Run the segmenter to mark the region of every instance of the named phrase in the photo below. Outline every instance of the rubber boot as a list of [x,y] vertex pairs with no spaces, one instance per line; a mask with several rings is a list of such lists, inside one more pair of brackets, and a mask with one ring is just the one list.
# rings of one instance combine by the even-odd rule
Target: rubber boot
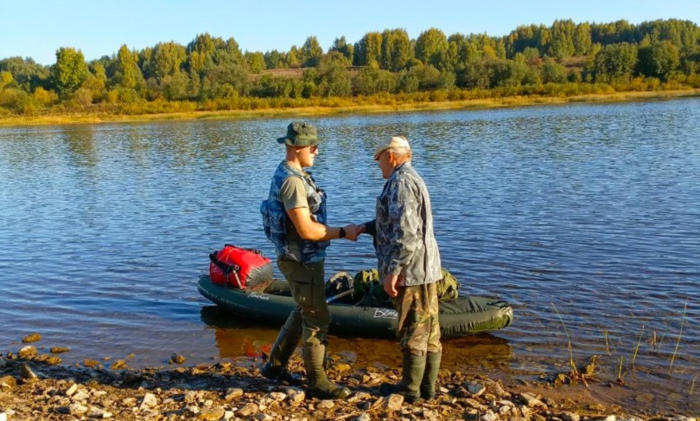
[[352,392],[346,387],[341,386],[334,383],[329,380],[324,369],[325,349],[325,345],[317,345],[315,346],[302,348],[302,353],[305,367],[307,374],[309,390],[308,391],[309,396],[321,399],[343,399],[348,397]]
[[292,385],[297,385],[301,384],[301,379],[296,375],[291,374],[288,370],[287,364],[291,356],[294,352],[301,337],[301,333],[293,333],[287,330],[283,326],[271,350],[269,360],[261,369],[261,374],[268,379],[276,380],[286,382]]
[[420,397],[426,400],[431,400],[435,398],[436,392],[435,387],[442,356],[442,351],[435,353],[427,352],[425,371],[420,387]]
[[387,396],[393,394],[400,394],[404,396],[404,400],[409,403],[416,403],[420,398],[420,385],[423,378],[426,366],[426,355],[415,355],[410,353],[410,351],[404,351],[403,356],[402,380],[398,384],[394,385],[387,383],[383,383],[380,387],[380,395]]

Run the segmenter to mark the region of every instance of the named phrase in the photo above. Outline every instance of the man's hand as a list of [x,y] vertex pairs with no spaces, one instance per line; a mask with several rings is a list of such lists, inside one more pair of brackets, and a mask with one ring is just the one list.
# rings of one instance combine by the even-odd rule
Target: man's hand
[[383,287],[386,293],[392,298],[398,297],[397,285],[399,280],[399,275],[394,275],[388,274],[390,275],[386,275],[383,281]]
[[351,224],[344,227],[343,228],[345,231],[345,238],[348,240],[352,241],[356,241],[361,232],[359,227],[353,224]]

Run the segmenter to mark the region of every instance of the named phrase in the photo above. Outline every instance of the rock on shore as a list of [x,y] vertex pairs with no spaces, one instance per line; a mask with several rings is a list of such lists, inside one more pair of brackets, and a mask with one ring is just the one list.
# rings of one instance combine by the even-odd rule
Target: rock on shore
[[[384,381],[396,381],[399,372],[371,367],[353,370],[350,366],[338,364],[341,369],[329,368],[329,377],[352,388],[354,392],[347,400],[321,400],[308,398],[303,389],[272,382],[260,376],[258,368],[241,367],[227,362],[192,367],[131,369],[111,369],[98,365],[61,366],[51,365],[38,354],[22,360],[10,354],[7,359],[0,358],[0,421],[104,419],[125,420],[272,420],[298,421],[307,420],[364,421],[384,419],[417,420],[452,420],[497,421],[508,420],[527,421],[637,421],[641,419],[616,407],[609,407],[602,404],[578,405],[569,399],[557,400],[539,395],[537,390],[518,390],[483,376],[470,376],[441,369],[438,396],[433,400],[409,404],[399,395],[379,397],[377,387]],[[653,418],[677,421],[698,421],[689,417],[673,417],[660,414]],[[291,364],[293,370],[300,371],[301,362],[295,354]]]

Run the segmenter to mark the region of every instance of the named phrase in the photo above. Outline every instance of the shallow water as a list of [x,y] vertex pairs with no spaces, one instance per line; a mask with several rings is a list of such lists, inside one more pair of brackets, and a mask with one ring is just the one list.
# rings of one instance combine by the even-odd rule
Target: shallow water
[[[331,225],[369,220],[383,181],[371,155],[379,141],[397,133],[406,135],[414,147],[414,164],[431,191],[436,233],[444,265],[461,281],[463,294],[494,296],[514,304],[515,325],[494,334],[446,342],[446,366],[477,370],[492,370],[529,378],[568,369],[567,331],[578,364],[598,354],[603,381],[616,380],[621,356],[626,389],[636,406],[698,410],[700,386],[693,383],[700,372],[700,137],[700,99],[604,105],[573,105],[512,109],[314,118],[324,142],[313,174],[328,194]],[[130,365],[160,365],[175,351],[190,356],[189,363],[257,354],[274,340],[278,329],[228,320],[196,292],[196,281],[208,268],[207,254],[228,242],[274,252],[262,233],[258,205],[267,193],[269,178],[283,155],[274,138],[283,134],[288,120],[268,119],[241,121],[201,121],[0,129],[0,351],[17,350],[19,338],[36,331],[43,335],[42,345],[72,347],[64,361],[137,354]],[[399,352],[395,342],[333,337],[332,350],[357,354],[357,364],[396,364]],[[356,243],[340,242],[328,249],[327,274],[375,266],[368,237]],[[652,393],[654,399],[634,400],[641,393]]]

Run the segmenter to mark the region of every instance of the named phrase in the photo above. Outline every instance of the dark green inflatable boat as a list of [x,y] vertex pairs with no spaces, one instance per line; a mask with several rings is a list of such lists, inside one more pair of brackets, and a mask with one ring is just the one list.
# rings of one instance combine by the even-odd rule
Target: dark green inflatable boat
[[[286,281],[275,280],[262,292],[250,292],[229,288],[214,284],[208,276],[201,276],[198,285],[198,290],[203,296],[237,316],[281,326],[296,305],[292,298]],[[510,325],[513,319],[513,309],[505,302],[482,297],[472,297],[466,296],[447,302],[440,302],[440,322],[442,337],[464,336],[499,330]],[[398,321],[397,312],[392,308],[363,307],[350,304],[331,302],[329,306],[332,317],[331,325],[329,330],[331,334],[365,337],[394,337]]]

